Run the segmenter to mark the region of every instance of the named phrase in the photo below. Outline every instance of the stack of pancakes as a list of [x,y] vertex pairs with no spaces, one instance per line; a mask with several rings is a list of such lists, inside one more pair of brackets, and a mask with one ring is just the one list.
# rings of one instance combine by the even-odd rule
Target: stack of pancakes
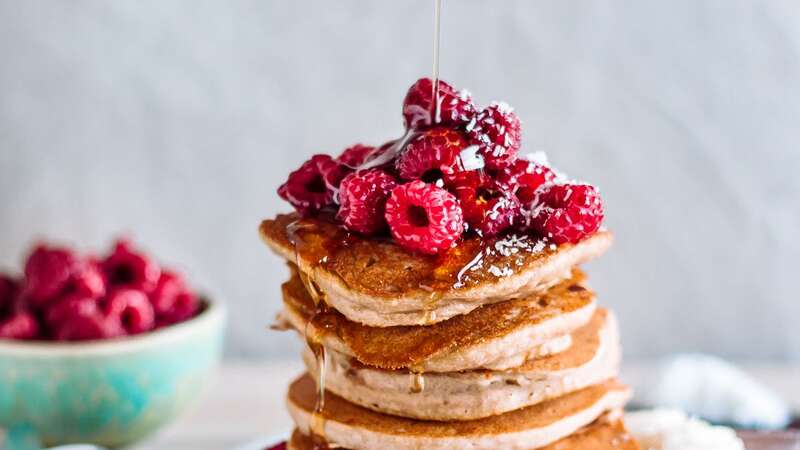
[[289,262],[291,277],[282,287],[284,307],[278,318],[280,326],[297,330],[309,344],[303,356],[308,372],[289,387],[288,406],[297,427],[288,448],[295,449],[334,448],[357,449],[639,449],[621,423],[621,411],[630,396],[629,389],[616,380],[621,352],[614,314],[597,305],[594,293],[586,287],[586,276],[577,266],[602,254],[613,241],[609,232],[600,231],[575,244],[554,245],[525,233],[493,239],[466,238],[447,253],[435,257],[410,254],[391,241],[353,236],[325,219],[301,219],[293,213],[262,222],[260,232],[267,245]]

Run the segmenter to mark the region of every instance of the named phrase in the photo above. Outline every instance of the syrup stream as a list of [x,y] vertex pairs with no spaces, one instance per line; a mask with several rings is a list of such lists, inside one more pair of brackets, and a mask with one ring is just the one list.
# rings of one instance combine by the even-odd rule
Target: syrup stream
[[306,245],[300,234],[303,228],[309,227],[301,219],[290,224],[287,228],[288,236],[294,247],[295,253],[295,264],[298,268],[299,275],[315,306],[315,311],[306,324],[304,332],[306,343],[315,356],[317,373],[315,378],[317,387],[315,406],[310,418],[309,431],[314,450],[327,450],[331,448],[328,444],[325,434],[325,418],[323,412],[325,404],[325,381],[328,357],[328,353],[323,343],[321,334],[314,331],[313,323],[318,316],[323,313],[326,306],[323,295],[307,274],[301,269],[300,258],[300,247]]
[[[439,76],[441,13],[441,0],[434,0],[434,28],[433,51],[432,84],[431,107],[432,113],[432,120],[434,124],[441,122],[441,100],[439,94]],[[410,392],[415,394],[422,393],[425,388],[425,380],[423,370],[411,370],[411,383]],[[434,322],[436,318],[436,311],[428,311],[425,316],[425,324]],[[405,141],[400,148],[401,150],[410,137],[412,133],[407,132],[401,141]]]
[[434,30],[433,53],[432,95],[431,97],[432,103],[431,108],[433,112],[433,122],[437,123],[441,122],[441,105],[439,95],[439,61],[441,9],[441,0],[434,0]]

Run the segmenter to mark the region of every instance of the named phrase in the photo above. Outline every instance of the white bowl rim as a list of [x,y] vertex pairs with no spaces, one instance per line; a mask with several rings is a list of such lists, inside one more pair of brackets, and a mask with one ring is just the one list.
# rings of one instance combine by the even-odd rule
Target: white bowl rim
[[223,303],[203,298],[206,307],[196,316],[188,320],[138,335],[104,340],[61,342],[63,341],[40,341],[0,340],[0,356],[55,357],[77,357],[109,355],[132,352],[161,345],[173,341],[182,339],[200,330],[224,325],[227,311]]

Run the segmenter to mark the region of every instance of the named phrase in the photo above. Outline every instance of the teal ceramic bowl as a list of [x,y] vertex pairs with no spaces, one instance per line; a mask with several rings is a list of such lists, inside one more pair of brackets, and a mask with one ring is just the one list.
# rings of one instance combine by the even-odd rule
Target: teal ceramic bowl
[[188,321],[143,335],[112,340],[81,343],[47,343],[0,341],[0,428],[26,428],[34,430],[44,444],[51,445],[80,442],[97,444],[108,447],[119,447],[139,441],[176,417],[188,403],[199,395],[212,376],[220,360],[226,314],[223,306],[209,301],[198,316]]

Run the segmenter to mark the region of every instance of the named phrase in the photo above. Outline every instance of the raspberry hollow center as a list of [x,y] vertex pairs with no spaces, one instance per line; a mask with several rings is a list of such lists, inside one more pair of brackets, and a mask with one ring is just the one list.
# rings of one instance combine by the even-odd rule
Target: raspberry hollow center
[[321,176],[317,175],[306,183],[306,189],[311,192],[316,193],[326,193],[326,186],[324,181]]
[[408,215],[409,221],[413,226],[420,227],[428,227],[429,223],[427,212],[423,207],[414,205],[408,208]]
[[423,181],[427,183],[434,183],[443,178],[443,174],[440,169],[436,168],[437,169],[431,169],[424,172],[420,178]]

